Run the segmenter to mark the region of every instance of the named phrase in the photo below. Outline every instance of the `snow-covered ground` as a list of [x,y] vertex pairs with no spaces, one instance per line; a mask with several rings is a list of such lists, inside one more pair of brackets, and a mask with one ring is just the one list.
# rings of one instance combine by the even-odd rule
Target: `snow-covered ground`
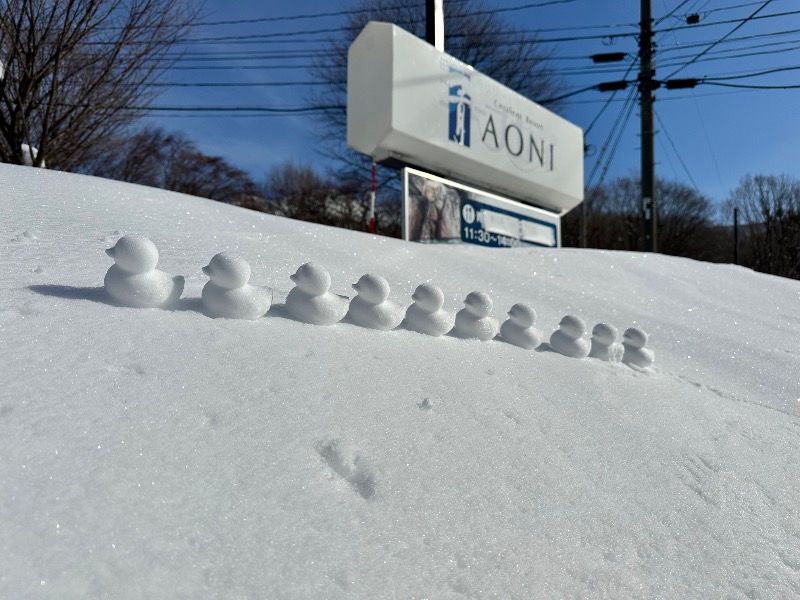
[[[800,283],[726,266],[653,255],[596,251],[427,246],[281,219],[205,200],[92,178],[0,164],[0,598],[271,598],[790,598],[800,594]],[[324,328],[293,321],[279,305],[292,286],[289,275],[308,260],[328,268],[335,293],[354,295],[351,284],[368,271],[387,277],[394,301],[407,306],[417,284],[430,280],[444,289],[447,309],[455,312],[473,289],[490,293],[498,319],[517,301],[534,305],[546,340],[564,314],[647,331],[657,361],[649,373],[592,359],[577,360],[502,343],[431,337],[407,331],[382,332],[342,323]],[[125,233],[147,234],[160,250],[159,269],[186,277],[185,295],[174,310],[124,308],[110,304],[101,285],[112,260],[103,252]],[[221,250],[240,253],[252,266],[251,283],[275,288],[275,307],[263,318],[252,321],[207,318],[201,311],[202,267]]]

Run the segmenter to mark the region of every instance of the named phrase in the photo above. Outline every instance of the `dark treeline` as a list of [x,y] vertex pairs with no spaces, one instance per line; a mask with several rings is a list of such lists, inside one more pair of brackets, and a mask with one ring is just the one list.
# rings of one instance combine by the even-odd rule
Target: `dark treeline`
[[[658,249],[661,253],[712,262],[737,263],[761,272],[792,278],[800,279],[800,181],[786,175],[747,175],[730,193],[721,207],[715,207],[709,199],[682,183],[658,180],[656,194],[659,204]],[[642,248],[643,229],[639,211],[640,182],[637,178],[623,177],[587,191],[585,206],[580,206],[563,218],[562,241],[565,246],[581,246],[581,236],[585,234],[585,245],[590,248],[637,251]],[[734,209],[739,209],[738,246],[733,224]]]

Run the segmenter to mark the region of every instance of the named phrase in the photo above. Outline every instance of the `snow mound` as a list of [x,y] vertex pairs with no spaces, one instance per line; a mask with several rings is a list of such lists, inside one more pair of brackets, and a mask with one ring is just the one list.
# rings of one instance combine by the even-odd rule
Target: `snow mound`
[[[800,467],[800,405],[797,381],[800,283],[724,266],[654,255],[591,251],[427,246],[290,221],[179,194],[54,172],[0,165],[0,253],[5,258],[0,299],[0,598],[490,598],[795,597],[800,589],[800,503],[796,502]],[[530,352],[509,344],[426,336],[404,329],[382,332],[342,322],[324,328],[298,322],[286,311],[287,274],[308,261],[326,265],[337,298],[364,272],[381,272],[398,298],[409,298],[420,282],[435,281],[444,294],[440,309],[452,313],[471,290],[481,289],[503,308],[523,301],[536,309],[540,327],[554,329],[564,313],[647,332],[659,360],[646,371],[602,360],[570,360],[554,352]],[[109,260],[102,252],[125,232],[145,232],[158,247],[162,264],[185,277],[184,295],[167,310],[136,310],[109,304],[101,282]],[[256,321],[206,318],[202,313],[203,259],[223,251],[248,257],[253,279],[275,290],[278,305]],[[13,241],[23,231],[37,232],[29,244]]]

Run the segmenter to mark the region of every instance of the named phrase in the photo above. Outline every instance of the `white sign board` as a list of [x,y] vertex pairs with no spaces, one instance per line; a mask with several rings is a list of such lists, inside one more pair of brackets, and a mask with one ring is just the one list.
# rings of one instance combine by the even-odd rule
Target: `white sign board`
[[350,47],[348,62],[347,138],[349,145],[379,162],[390,160],[416,166],[562,214],[583,201],[583,134],[580,128],[396,26],[388,23],[370,22]]
[[504,198],[411,168],[405,168],[403,172],[404,192],[402,239],[427,243],[468,243],[494,247],[511,247],[534,246],[555,247],[560,246],[560,217],[550,212]]

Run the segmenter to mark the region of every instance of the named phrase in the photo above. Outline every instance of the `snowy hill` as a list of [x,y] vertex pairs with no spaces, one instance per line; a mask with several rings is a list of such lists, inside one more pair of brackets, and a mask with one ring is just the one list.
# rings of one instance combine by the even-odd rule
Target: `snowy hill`
[[[424,246],[277,218],[197,198],[86,177],[0,165],[0,253],[3,269],[0,299],[0,598],[32,598],[787,598],[800,595],[800,283],[736,268],[655,255],[573,250],[511,250]],[[380,332],[343,324],[320,328],[288,319],[278,310],[256,321],[211,319],[200,313],[201,269],[217,251],[240,252],[252,265],[252,282],[274,288],[279,302],[291,288],[290,273],[310,259],[329,268],[335,292],[352,295],[351,284],[368,271],[387,277],[394,300],[407,306],[415,286],[430,279],[445,291],[447,308],[455,312],[472,289],[491,293],[498,319],[517,301],[533,304],[546,339],[564,314],[647,330],[657,363],[648,373],[591,359],[573,360],[552,352],[526,351],[506,343],[434,338],[407,331]],[[101,285],[111,261],[104,253],[124,233],[147,234],[160,250],[159,269],[186,276],[186,290],[176,310],[122,308],[109,303]]]

